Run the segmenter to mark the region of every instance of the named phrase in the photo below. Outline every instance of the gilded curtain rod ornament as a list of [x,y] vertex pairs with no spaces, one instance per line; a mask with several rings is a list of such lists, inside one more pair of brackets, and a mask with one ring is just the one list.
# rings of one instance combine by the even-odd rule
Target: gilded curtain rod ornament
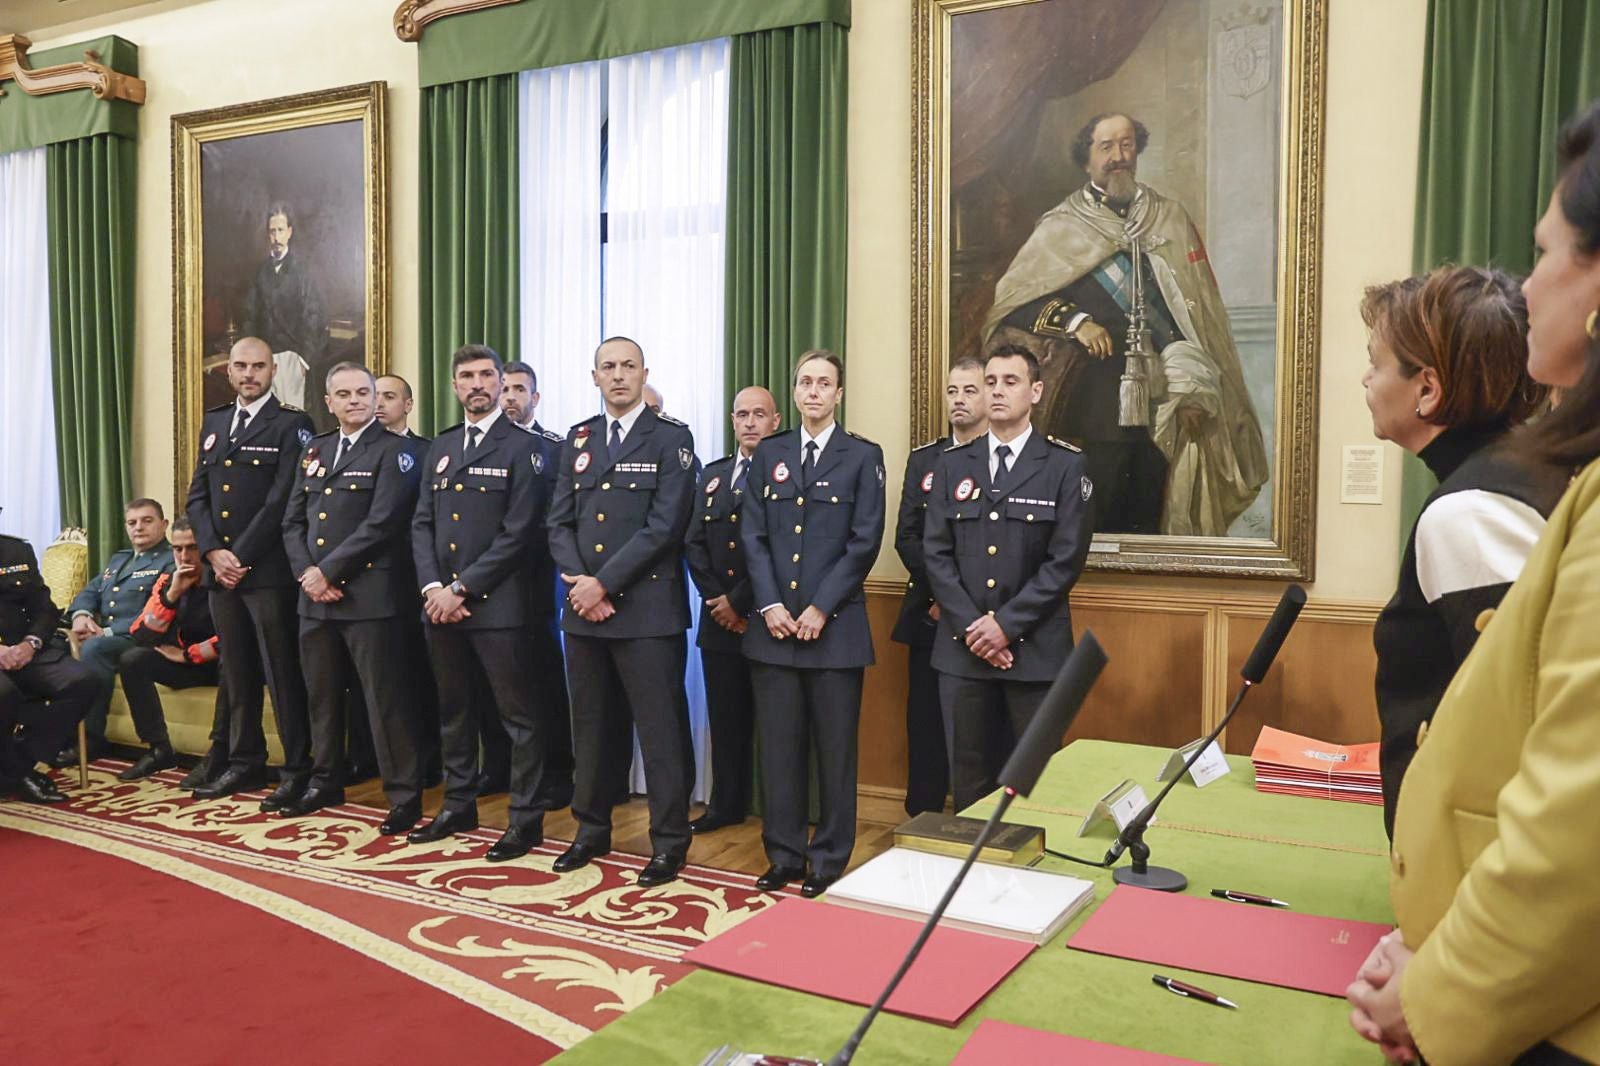
[[520,0],[404,0],[396,9],[393,20],[396,36],[402,41],[415,43],[419,41],[427,25],[444,17],[520,2]]
[[92,50],[85,50],[85,60],[31,70],[27,64],[27,52],[32,42],[22,34],[0,35],[0,97],[5,95],[4,82],[14,80],[24,93],[35,97],[87,88],[101,100],[125,100],[135,104],[143,104],[146,97],[146,83],[139,78],[114,71],[99,62],[99,55]]

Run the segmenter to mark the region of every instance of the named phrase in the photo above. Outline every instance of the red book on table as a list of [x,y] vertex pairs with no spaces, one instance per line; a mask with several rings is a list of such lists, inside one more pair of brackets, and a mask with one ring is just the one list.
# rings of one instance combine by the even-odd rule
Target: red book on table
[[1288,910],[1118,886],[1068,941],[1069,948],[1260,983],[1342,997],[1367,955],[1390,927],[1380,924],[1303,914]]
[[952,1066],[1057,1066],[1074,1063],[1097,1066],[1204,1066],[1195,1060],[1183,1059],[1022,1027],[986,1018],[963,1046]]
[[[783,901],[687,953],[685,961],[711,969],[864,1006],[875,1001],[915,939],[923,923],[850,908],[790,898]],[[1035,949],[1033,944],[1013,939],[938,927],[885,1008],[892,1012],[953,1026]]]

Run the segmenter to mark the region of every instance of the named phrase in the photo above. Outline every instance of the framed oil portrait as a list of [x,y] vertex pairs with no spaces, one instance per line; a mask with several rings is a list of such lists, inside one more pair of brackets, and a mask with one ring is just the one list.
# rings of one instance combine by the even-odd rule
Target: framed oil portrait
[[1094,539],[1089,568],[1125,572],[1309,579],[1314,567],[1317,367],[1325,16],[1321,0],[915,0],[912,445],[946,434],[943,396],[947,370],[954,362],[1018,344],[1038,357],[1044,388],[1034,427],[1083,449],[1093,483]]
[[228,352],[241,337],[260,336],[274,352],[273,392],[281,402],[306,410],[320,432],[337,424],[325,407],[323,383],[328,369],[344,359],[364,363],[376,374],[387,372],[388,352],[385,82],[373,82],[172,117],[174,257],[175,479],[180,500],[187,492],[203,410],[234,399],[227,377]]

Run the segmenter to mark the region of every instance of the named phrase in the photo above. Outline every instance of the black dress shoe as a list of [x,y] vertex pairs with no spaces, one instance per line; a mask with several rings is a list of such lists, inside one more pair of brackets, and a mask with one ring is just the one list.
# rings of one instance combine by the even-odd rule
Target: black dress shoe
[[285,818],[303,816],[324,808],[339,805],[345,803],[345,793],[342,787],[325,786],[309,788],[294,800],[277,810],[278,815]]
[[178,788],[186,790],[194,790],[216,779],[227,767],[228,761],[224,750],[214,745],[180,782]]
[[259,808],[263,813],[273,813],[281,811],[297,802],[305,794],[309,781],[301,776],[281,780],[279,785],[261,801]]
[[806,898],[814,898],[824,892],[836,881],[838,877],[825,877],[813,875],[804,880],[800,892]]
[[586,866],[592,861],[609,853],[609,847],[602,847],[576,842],[552,863],[552,869],[559,873],[572,871]]
[[120,781],[129,782],[141,779],[176,765],[176,756],[170,745],[163,744],[153,746],[132,765],[116,775]]
[[676,880],[685,863],[685,858],[666,855],[655,855],[638,875],[637,884],[644,887],[649,887],[666,883]]
[[692,833],[699,834],[706,833],[730,826],[742,824],[745,820],[744,816],[737,817],[731,817],[718,814],[708,810],[700,816],[690,821],[689,826]]
[[805,876],[803,867],[771,866],[771,867],[755,881],[756,889],[766,892],[771,892],[779,890],[789,883],[800,880]]
[[258,768],[243,770],[231,766],[212,781],[195,789],[193,793],[194,797],[200,799],[214,799],[260,788],[268,781],[264,769]]
[[420,804],[404,804],[392,808],[379,827],[379,834],[389,836],[408,832],[420,821],[421,811]]
[[521,857],[543,843],[542,826],[512,826],[506,832],[486,854],[487,862],[502,862]]
[[67,798],[49,777],[30,769],[25,772],[17,784],[16,790],[19,797],[30,803],[41,804],[52,804],[65,802]]
[[461,810],[443,809],[427,826],[409,832],[406,839],[412,843],[427,843],[436,841],[454,834],[477,829],[479,825],[476,806]]

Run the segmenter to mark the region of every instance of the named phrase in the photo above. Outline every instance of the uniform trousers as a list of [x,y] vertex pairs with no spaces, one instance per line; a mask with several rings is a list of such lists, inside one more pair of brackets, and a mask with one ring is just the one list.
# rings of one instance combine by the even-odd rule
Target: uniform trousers
[[245,772],[266,766],[267,751],[262,724],[262,685],[270,691],[279,738],[284,752],[283,781],[304,779],[311,771],[309,720],[304,683],[299,660],[297,599],[299,588],[289,585],[243,590],[212,587],[208,601],[223,652],[219,660],[230,698],[230,765]]
[[[749,811],[753,772],[754,697],[750,662],[740,653],[701,649],[711,746],[712,787],[707,804],[708,812],[720,818],[743,819]],[[715,625],[706,612],[702,617],[702,625]]]
[[534,615],[530,622],[531,645],[529,658],[536,714],[541,720],[545,742],[545,797],[547,809],[559,809],[572,804],[574,782],[574,758],[570,703],[565,673],[565,664],[559,636],[559,624],[555,617]]
[[197,663],[171,661],[153,647],[135,646],[124,652],[118,661],[117,668],[137,735],[149,746],[170,746],[170,739],[160,698],[155,688],[158,683],[174,690],[218,684],[219,671],[217,662]]
[[395,618],[345,621],[302,617],[300,623],[301,660],[308,691],[314,760],[310,785],[314,788],[342,788],[346,756],[347,708],[364,709],[386,798],[393,807],[420,803],[421,786],[417,749],[417,716],[406,673],[392,659],[400,641]]
[[123,653],[138,646],[130,637],[104,633],[83,642],[79,648],[78,660],[92,672],[98,687],[85,715],[85,729],[91,743],[104,742],[109,710],[109,704],[118,674],[119,661]]
[[937,674],[930,665],[932,643],[915,643],[908,646],[908,689],[906,711],[908,751],[907,785],[904,806],[908,815],[943,811],[949,780],[949,761]]
[[[528,635],[527,627],[468,629],[458,625],[429,625],[425,626],[431,661],[437,687],[441,720],[441,748],[445,780],[444,809],[458,811],[474,809],[478,791],[480,715],[497,714],[511,741],[509,796],[509,825],[541,833],[544,813],[544,763],[546,743],[531,692],[534,683],[524,669]],[[487,679],[493,702],[472,699],[472,678],[475,673]]]
[[[942,672],[937,673],[946,726],[946,740],[951,754],[950,769],[955,810],[959,812],[997,789],[996,775],[1033,718],[1050,686],[1050,682],[1021,682],[991,679],[975,679]],[[1004,747],[997,750],[1002,736]]]
[[[828,880],[840,876],[849,862],[856,835],[858,728],[864,670],[860,668],[834,669],[795,668],[751,661],[751,676],[759,697],[756,716],[760,733],[764,815],[763,840],[770,864],[798,869],[809,859],[811,876]],[[812,750],[816,756],[820,816],[815,833],[807,843],[809,764]]]
[[[16,780],[40,762],[48,761],[71,742],[77,723],[85,714],[97,690],[97,682],[91,671],[62,652],[47,662],[35,660],[17,670],[0,671],[0,778]],[[12,735],[19,724],[23,731],[18,735]]]
[[687,643],[685,635],[615,639],[570,634],[566,635],[566,665],[576,766],[572,811],[580,826],[574,842],[605,850],[610,849],[612,809],[617,800],[618,774],[625,778],[633,747],[633,732],[636,727],[644,764],[653,853],[681,861],[689,847],[688,806],[691,785],[685,774],[691,742],[684,678]]

